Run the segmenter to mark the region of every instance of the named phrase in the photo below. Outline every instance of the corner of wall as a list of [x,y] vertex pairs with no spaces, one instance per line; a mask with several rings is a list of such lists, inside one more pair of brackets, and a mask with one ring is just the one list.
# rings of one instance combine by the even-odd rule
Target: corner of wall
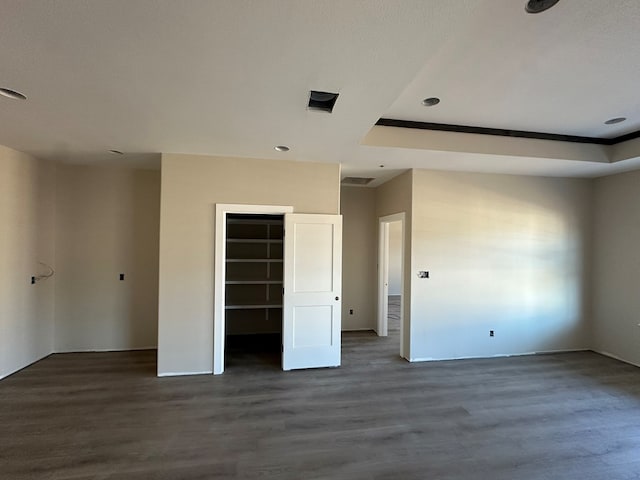
[[0,255],[0,360],[0,377],[5,377],[51,354],[53,345],[53,301],[54,293],[53,278],[43,279],[34,284],[29,281],[31,277],[39,275],[40,261],[55,267],[54,236],[55,169],[53,165],[21,152],[0,145]]
[[583,255],[584,273],[586,280],[583,292],[584,298],[584,320],[587,330],[587,341],[589,348],[593,350],[597,347],[596,343],[595,324],[595,300],[594,296],[595,288],[594,270],[595,264],[595,258],[597,254],[596,247],[596,230],[595,226],[596,216],[596,183],[599,179],[595,178],[588,181],[589,190],[588,199],[588,231],[586,237],[586,241],[585,250]]
[[637,283],[637,267],[638,259],[637,246],[640,241],[640,171],[637,170],[594,179],[593,186],[592,249],[593,257],[591,291],[593,299],[591,303],[592,340],[593,350],[632,364],[640,364],[640,327],[637,313],[640,308],[640,301],[636,291]]

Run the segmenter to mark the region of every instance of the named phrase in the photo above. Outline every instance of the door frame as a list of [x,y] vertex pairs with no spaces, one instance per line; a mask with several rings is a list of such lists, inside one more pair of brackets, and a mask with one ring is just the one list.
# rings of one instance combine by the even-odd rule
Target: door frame
[[233,204],[215,204],[215,236],[214,259],[214,315],[213,322],[214,326],[213,333],[213,374],[222,374],[224,370],[225,334],[225,318],[226,244],[226,224],[227,214],[249,214],[282,215],[293,212],[293,206],[261,205]]
[[378,287],[377,292],[378,296],[377,321],[377,328],[376,333],[380,336],[388,336],[388,287],[389,265],[389,223],[400,222],[402,234],[401,237],[401,289],[400,324],[400,343],[399,352],[401,357],[406,358],[405,351],[404,333],[406,327],[405,322],[404,305],[406,297],[405,284],[405,253],[406,231],[406,217],[405,212],[379,217],[378,240]]

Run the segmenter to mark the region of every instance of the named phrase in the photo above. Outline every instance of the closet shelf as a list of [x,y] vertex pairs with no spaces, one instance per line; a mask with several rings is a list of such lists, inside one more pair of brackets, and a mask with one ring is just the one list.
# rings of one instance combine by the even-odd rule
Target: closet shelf
[[283,232],[283,217],[279,215],[239,214],[228,214],[226,219],[225,258],[225,276],[224,289],[226,333],[241,335],[282,332],[284,251]]
[[226,261],[228,263],[282,263],[284,259],[266,258],[227,258]]
[[284,284],[280,279],[280,281],[272,280],[227,280],[225,283],[229,285],[271,285]]
[[231,305],[227,304],[224,308],[228,310],[249,309],[267,309],[282,308],[282,304],[259,304],[237,305]]

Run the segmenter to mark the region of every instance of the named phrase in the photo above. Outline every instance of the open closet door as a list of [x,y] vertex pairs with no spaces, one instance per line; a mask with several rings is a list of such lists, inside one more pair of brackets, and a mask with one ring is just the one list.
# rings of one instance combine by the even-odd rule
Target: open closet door
[[322,367],[340,366],[341,336],[341,264],[342,242],[342,217],[338,215],[298,214],[285,214],[284,256],[283,342],[282,368],[286,370]]

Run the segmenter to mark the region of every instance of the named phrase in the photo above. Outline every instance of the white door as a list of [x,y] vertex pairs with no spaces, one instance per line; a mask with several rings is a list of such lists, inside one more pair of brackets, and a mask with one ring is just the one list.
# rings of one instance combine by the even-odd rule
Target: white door
[[322,367],[340,366],[341,332],[341,264],[342,242],[342,217],[338,215],[296,214],[285,214],[284,261],[283,340],[282,370]]

